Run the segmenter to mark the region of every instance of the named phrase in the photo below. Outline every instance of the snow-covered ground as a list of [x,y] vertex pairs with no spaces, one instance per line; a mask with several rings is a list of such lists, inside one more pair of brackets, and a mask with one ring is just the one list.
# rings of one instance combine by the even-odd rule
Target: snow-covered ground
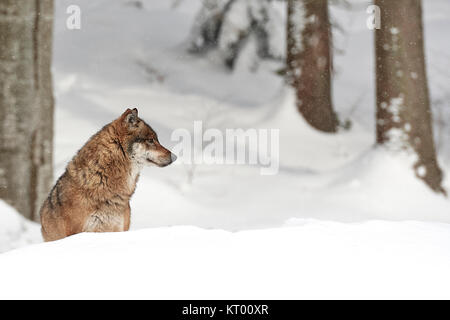
[[232,233],[224,231],[210,231],[192,227],[159,228],[112,234],[83,234],[74,236],[58,242],[35,245],[0,255],[0,298],[91,299],[277,299],[385,298],[438,299],[450,297],[450,254],[450,228],[449,224],[408,222],[385,222],[377,221],[353,224],[300,219],[292,222],[290,227]]
[[[251,46],[245,49],[234,72],[226,71],[213,52],[203,57],[186,54],[189,32],[200,4],[199,0],[183,0],[174,8],[170,0],[145,0],[142,8],[127,0],[56,0],[53,68],[56,105],[55,140],[55,179],[63,172],[65,165],[90,136],[129,107],[139,107],[140,116],[155,128],[163,145],[174,147],[170,137],[173,129],[184,128],[193,131],[193,121],[201,120],[207,128],[255,128],[280,129],[280,170],[276,176],[261,176],[258,166],[174,165],[163,169],[145,168],[132,201],[132,232],[125,234],[78,235],[56,243],[35,245],[0,255],[0,297],[101,297],[206,298],[399,297],[450,297],[449,274],[450,250],[450,201],[429,191],[409,170],[405,159],[387,154],[374,148],[374,95],[373,36],[366,26],[368,1],[351,1],[354,5],[351,10],[333,6],[331,13],[333,19],[345,32],[335,31],[335,45],[338,50],[335,62],[334,103],[341,120],[351,120],[352,127],[335,135],[322,134],[311,129],[295,110],[293,96],[276,72],[281,66],[275,62],[259,62],[255,71]],[[450,50],[446,35],[450,28],[450,2],[446,0],[424,1],[427,58],[440,163],[446,174],[445,186],[450,190],[450,116],[449,61]],[[40,241],[39,227],[22,219],[10,208],[0,202],[0,252]],[[82,9],[82,30],[67,30],[66,25],[66,8],[74,3]]]
[[13,248],[20,247],[41,241],[40,228],[38,224],[29,221],[18,214],[16,210],[0,199],[0,253],[10,250]]

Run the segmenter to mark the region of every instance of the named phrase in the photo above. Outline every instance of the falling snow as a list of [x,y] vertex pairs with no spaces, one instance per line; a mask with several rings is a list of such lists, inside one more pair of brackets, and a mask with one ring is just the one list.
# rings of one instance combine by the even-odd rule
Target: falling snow
[[[408,149],[409,143],[408,144],[409,136],[407,132],[411,130],[410,124],[406,124],[403,129],[398,127],[394,127],[386,132],[387,142],[386,144],[389,150],[398,151]],[[390,99],[390,103],[388,106],[384,105],[386,109],[391,115],[392,119],[394,123],[400,123],[401,119],[400,114],[404,106],[404,99],[402,94],[398,97]]]
[[392,35],[396,35],[399,34],[399,29],[395,27],[392,27],[390,30],[390,31]]
[[424,165],[420,165],[422,166],[417,167],[416,171],[418,176],[422,178],[424,178],[426,175],[427,171],[425,166]]

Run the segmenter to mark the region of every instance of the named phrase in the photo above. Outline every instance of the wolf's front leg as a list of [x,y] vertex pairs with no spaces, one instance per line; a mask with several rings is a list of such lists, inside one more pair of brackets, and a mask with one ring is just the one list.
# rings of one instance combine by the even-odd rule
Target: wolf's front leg
[[123,231],[128,231],[130,227],[130,219],[131,213],[129,203],[128,206],[126,210],[125,209],[124,218],[124,226]]

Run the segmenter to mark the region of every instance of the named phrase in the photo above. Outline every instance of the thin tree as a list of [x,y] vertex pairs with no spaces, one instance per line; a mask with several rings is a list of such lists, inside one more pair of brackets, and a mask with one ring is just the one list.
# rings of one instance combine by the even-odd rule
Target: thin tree
[[336,132],[338,123],[332,104],[331,68],[332,64],[331,34],[327,0],[288,0],[287,39],[287,77],[290,84],[295,88],[297,99],[296,103],[299,111],[310,125],[321,131],[328,132]]
[[375,31],[376,57],[377,130],[377,143],[386,147],[392,151],[405,151],[412,154],[414,161],[413,166],[416,176],[422,179],[433,191],[445,193],[441,184],[442,180],[442,173],[437,161],[432,128],[432,120],[426,71],[425,62],[421,0],[375,0],[375,4],[381,9],[381,28]]
[[37,220],[39,209],[45,197],[52,182],[53,111],[52,80],[50,68],[51,62],[53,14],[53,0],[7,0],[0,2],[0,197],[13,206],[22,214],[29,219]]

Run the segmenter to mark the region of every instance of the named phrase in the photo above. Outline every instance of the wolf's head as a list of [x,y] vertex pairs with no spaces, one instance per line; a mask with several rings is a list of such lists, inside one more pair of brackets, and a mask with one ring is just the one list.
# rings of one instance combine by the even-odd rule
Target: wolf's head
[[138,111],[135,107],[134,109],[127,109],[119,119],[121,125],[125,132],[124,147],[126,147],[126,151],[135,162],[146,165],[156,165],[160,167],[164,167],[170,164],[176,160],[177,157],[159,143],[157,135],[153,129],[144,121],[138,117]]

